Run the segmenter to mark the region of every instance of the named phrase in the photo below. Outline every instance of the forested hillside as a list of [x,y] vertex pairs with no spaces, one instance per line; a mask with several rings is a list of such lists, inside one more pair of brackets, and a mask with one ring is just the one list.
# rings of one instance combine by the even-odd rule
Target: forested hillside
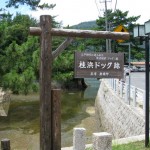
[[85,22],[82,22],[76,25],[70,27],[70,28],[77,29],[92,29],[98,27],[96,23],[96,21],[89,21]]

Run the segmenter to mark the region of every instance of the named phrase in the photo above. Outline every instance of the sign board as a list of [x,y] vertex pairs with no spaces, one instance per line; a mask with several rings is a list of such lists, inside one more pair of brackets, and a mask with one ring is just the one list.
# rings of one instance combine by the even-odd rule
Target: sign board
[[119,79],[123,78],[124,66],[124,53],[111,53],[87,52],[75,52],[75,78],[119,78]]
[[[114,32],[128,32],[128,30],[122,25],[117,26],[114,30]],[[124,40],[117,40],[119,43],[124,42]]]

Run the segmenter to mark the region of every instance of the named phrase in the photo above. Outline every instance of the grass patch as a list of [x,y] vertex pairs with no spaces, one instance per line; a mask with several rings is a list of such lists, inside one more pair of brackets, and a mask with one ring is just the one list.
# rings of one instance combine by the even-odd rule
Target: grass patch
[[[112,150],[150,150],[150,147],[145,148],[145,146],[144,141],[139,141],[141,142],[135,142],[126,144],[118,145],[114,145],[112,146]],[[92,148],[88,148],[85,150],[94,150]]]
[[112,148],[112,150],[150,150],[150,147],[145,148],[145,146],[144,141],[139,141],[141,142],[135,142],[126,144],[118,145],[114,145]]

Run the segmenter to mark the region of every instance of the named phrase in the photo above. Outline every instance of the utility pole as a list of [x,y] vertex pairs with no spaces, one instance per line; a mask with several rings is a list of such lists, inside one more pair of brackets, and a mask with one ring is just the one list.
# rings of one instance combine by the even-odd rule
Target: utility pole
[[[108,48],[109,47],[108,51],[109,49],[109,53],[113,52],[112,51],[111,46],[111,39],[108,39],[108,46],[109,44]],[[109,31],[111,31],[111,22],[107,23],[109,24]]]
[[[108,30],[108,24],[107,11],[107,1],[105,0],[105,28],[107,32]],[[106,52],[110,51],[109,50],[109,42],[107,38],[106,40]]]
[[[108,22],[107,9],[107,2],[112,2],[112,0],[103,0],[105,1],[100,1],[100,3],[104,3],[105,5],[105,12],[104,10],[105,14],[105,30],[108,31]],[[108,39],[106,39],[106,52],[111,52],[110,49],[111,51],[111,47],[110,40]]]

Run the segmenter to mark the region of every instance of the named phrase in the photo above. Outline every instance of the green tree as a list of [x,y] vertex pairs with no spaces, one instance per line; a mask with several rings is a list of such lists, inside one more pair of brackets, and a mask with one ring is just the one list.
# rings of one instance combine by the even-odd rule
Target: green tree
[[[136,22],[140,17],[140,15],[138,16],[130,16],[128,15],[129,11],[122,12],[122,11],[117,9],[117,10],[113,12],[112,10],[108,10],[107,12],[108,28],[110,31],[114,31],[117,26],[122,25],[127,29],[129,33],[132,33],[133,32],[133,28]],[[131,59],[133,60],[137,59],[138,60],[143,59],[144,56],[142,52],[142,55],[141,53],[143,50],[139,48],[138,48],[137,44],[139,44],[140,43],[136,43],[135,39],[133,38],[132,34],[130,34],[130,39],[123,42],[131,42],[135,44],[137,46],[132,47],[131,52]],[[112,48],[112,52],[127,52],[127,47],[125,46],[121,46],[119,42],[116,40],[112,40],[111,42]],[[105,24],[105,12],[103,17],[98,17],[100,18],[96,20],[98,26],[98,30],[103,30],[104,32],[106,27]],[[102,49],[105,51],[106,51],[105,44],[106,46],[106,44],[105,40],[100,40],[100,44]],[[128,60],[128,55],[126,55],[126,59]],[[136,55],[135,53],[136,51]]]
[[6,8],[7,7],[13,7],[17,8],[21,5],[25,5],[29,6],[32,10],[36,10],[37,8],[44,9],[44,8],[51,9],[55,7],[55,4],[50,4],[46,3],[40,4],[40,0],[10,0],[8,1],[7,2]]
[[12,92],[17,94],[22,93],[26,94],[30,91],[34,91],[36,90],[38,86],[37,87],[38,76],[37,72],[39,72],[39,62],[37,58],[37,54],[39,59],[39,52],[38,54],[36,53],[40,50],[39,49],[38,39],[34,37],[28,37],[27,41],[22,44],[23,45],[18,45],[15,41],[9,45],[10,46],[5,49],[5,55],[1,56],[2,61],[3,59],[1,70],[2,70],[1,75],[1,86],[6,89],[8,88],[11,89]]
[[[52,78],[54,80],[55,80],[60,83],[63,87],[68,88],[85,88],[81,82],[83,81],[80,79],[75,79],[74,76],[74,52],[77,51],[83,51],[84,49],[84,45],[85,39],[77,38],[60,54],[59,55],[55,60],[53,60]],[[64,41],[64,38],[60,37],[54,37],[52,43],[53,47],[52,48],[53,50],[57,49],[60,44]]]
[[[107,10],[107,14],[108,26],[107,28],[111,31],[115,31],[114,30],[117,26],[122,25],[129,31],[127,32],[132,32],[133,28],[133,23],[135,23],[140,17],[141,16],[136,16],[128,17],[128,13],[129,13],[128,11],[122,12],[122,11],[117,9],[117,10],[113,12],[112,10]],[[96,20],[98,27],[99,25],[98,29],[101,30],[105,31],[106,30],[105,17],[105,12],[103,17],[98,17],[100,18]],[[115,53],[116,52],[119,50],[117,49],[116,48],[116,47],[118,43],[118,42],[113,40],[112,45],[112,47]],[[103,40],[103,45],[105,45],[105,40]],[[128,42],[127,40],[126,42]]]
[[0,46],[0,59],[1,63],[0,70],[0,86],[6,89],[8,88],[9,89],[13,91],[13,93],[21,93],[19,92],[26,94],[31,90],[35,90],[38,76],[37,71],[38,73],[39,62],[37,58],[37,54],[39,58],[39,39],[36,37],[32,37],[28,36],[28,32],[29,26],[36,26],[37,22],[32,18],[26,15],[17,14],[13,19],[9,19],[9,22],[6,17],[1,20],[0,23],[0,35],[1,39]]
[[[133,23],[134,23],[140,18],[140,14],[139,16],[134,16],[128,17],[128,15],[129,11],[122,12],[121,10],[117,9],[117,10],[113,12],[112,10],[107,10],[107,14],[108,26],[108,30],[110,26],[112,32],[118,25],[122,25],[126,27],[129,32],[133,32],[132,31],[133,28],[130,27],[133,27]],[[98,25],[100,30],[105,30],[106,26],[105,28],[105,14],[104,12],[104,17],[98,17],[100,18],[96,20],[97,24]]]
[[[0,87],[2,87],[6,89],[10,89],[12,92],[17,94],[22,93],[26,94],[30,91],[34,91],[38,89],[39,75],[40,43],[39,37],[29,36],[28,31],[30,26],[38,26],[39,24],[36,20],[32,18],[27,15],[21,15],[18,12],[14,18],[9,18],[5,16],[5,17],[1,19],[0,24],[0,38],[1,36],[0,43],[0,59],[1,63],[0,70]],[[55,50],[57,46],[63,40],[59,40],[60,39],[56,37],[53,46],[53,50]],[[53,21],[53,27],[59,25],[54,19]]]

